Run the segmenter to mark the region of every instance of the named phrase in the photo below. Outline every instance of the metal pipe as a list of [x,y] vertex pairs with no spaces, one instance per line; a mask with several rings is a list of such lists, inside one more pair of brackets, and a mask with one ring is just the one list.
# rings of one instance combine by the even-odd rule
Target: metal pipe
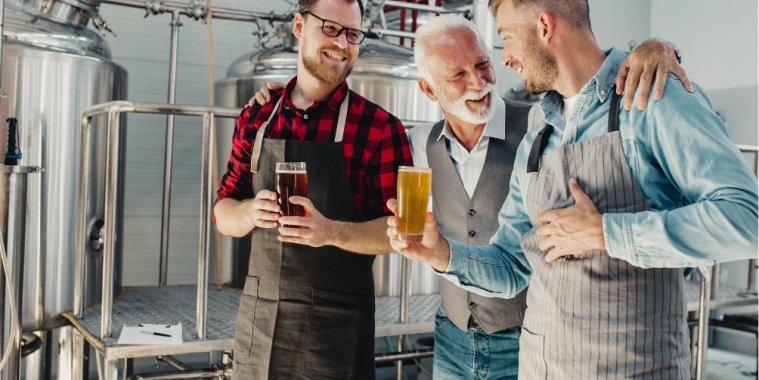
[[[165,147],[165,161],[162,212],[161,243],[159,273],[159,287],[167,286],[168,266],[169,233],[171,186],[173,151],[174,121],[174,115],[171,114],[167,116],[167,123]],[[176,89],[178,42],[178,35],[179,27],[183,25],[179,20],[179,11],[172,11],[171,32],[170,63],[169,76],[168,104],[175,104]]]
[[106,175],[105,218],[105,241],[103,257],[103,271],[101,321],[101,338],[110,338],[112,333],[111,329],[113,300],[113,271],[117,241],[120,237],[116,236],[118,225],[117,200],[121,195],[118,193],[119,183],[118,171],[121,164],[119,160],[120,156],[120,118],[116,112],[109,112],[108,117]]
[[698,340],[698,347],[696,371],[696,380],[702,380],[706,378],[705,371],[706,357],[706,353],[708,345],[708,319],[710,295],[711,286],[710,288],[711,277],[709,270],[704,267],[699,267],[698,270],[702,277],[701,284],[701,294],[699,308]]
[[[403,255],[401,265],[401,278],[400,311],[399,322],[404,324],[408,322],[409,296],[410,260]],[[401,380],[403,373],[403,362],[399,361],[397,364],[397,379]],[[403,352],[404,335],[400,335],[398,339],[398,352]]]
[[166,363],[180,370],[184,371],[188,370],[192,370],[193,368],[181,361],[170,355],[161,355],[163,356],[158,356],[157,355],[156,360],[165,362]]
[[407,3],[402,1],[390,0],[385,1],[385,6],[391,7],[395,7],[403,9],[407,9],[423,11],[439,13],[461,13],[457,10],[453,9],[448,9],[441,7],[412,3]]
[[[14,290],[13,299],[6,298],[3,307],[3,316],[11,316],[11,302],[16,305],[15,321],[11,318],[3,318],[3,342],[8,355],[8,361],[2,377],[5,380],[20,380],[21,352],[20,348],[21,338],[21,326],[23,306],[23,281],[24,267],[26,211],[27,175],[31,173],[38,173],[40,169],[32,166],[0,165],[0,187],[2,191],[0,195],[0,221],[2,237],[4,242],[10,280]],[[0,280],[5,285],[6,279],[4,271],[0,276]],[[3,295],[5,290],[3,285]]]
[[[128,380],[174,380],[197,379],[223,379],[222,374],[218,369],[212,368],[205,369],[194,369],[178,371],[157,372],[149,373],[135,374],[129,377]],[[231,369],[227,370],[231,373]]]
[[[0,0],[0,80],[2,77],[2,51],[3,43],[4,37],[3,39],[4,23],[4,16],[5,0]],[[0,97],[7,97],[8,95],[2,88],[2,82],[0,82]]]
[[369,16],[369,20],[372,22],[376,19],[378,15],[383,14],[384,14],[384,7],[387,0],[381,0],[380,4],[373,9],[372,10]]
[[389,362],[410,359],[414,359],[421,358],[432,357],[434,353],[434,348],[425,348],[421,349],[406,351],[401,351],[396,353],[392,352],[379,354],[375,354],[375,363]]
[[409,32],[400,31],[388,29],[370,29],[369,32],[373,32],[379,34],[380,37],[385,36],[391,36],[404,38],[415,38],[415,33]]
[[200,227],[199,259],[198,266],[197,299],[196,317],[197,333],[198,339],[205,339],[206,335],[207,309],[208,271],[208,264],[211,248],[213,226],[211,216],[213,197],[213,188],[211,168],[213,161],[212,152],[212,145],[214,132],[214,112],[209,112],[204,118],[202,148],[201,178]]
[[720,272],[720,265],[721,264],[717,263],[713,266],[712,270],[710,298],[712,300],[716,300],[718,296],[719,292]]
[[[405,32],[406,16],[406,10],[405,8],[401,8],[399,14],[400,12],[400,21],[399,19],[400,25],[400,32]],[[405,42],[403,37],[399,38],[399,43],[401,46],[405,46]]]
[[[396,380],[403,380],[403,360],[398,360],[396,363]],[[398,352],[402,352],[403,350],[404,339],[404,335],[400,335],[398,338]],[[376,363],[376,358],[375,361]]]
[[409,288],[410,264],[409,259],[403,255],[401,265],[401,286],[400,303],[401,301],[400,310],[400,314],[399,323],[408,323],[409,293]]
[[160,103],[134,102],[125,101],[114,101],[88,107],[83,111],[84,118],[90,118],[94,116],[113,112],[116,113],[124,113],[129,112],[134,113],[157,114],[171,114],[189,116],[198,116],[202,117],[210,112],[214,113],[215,117],[237,118],[241,112],[240,108],[211,107],[207,106],[187,105],[175,105]]
[[91,118],[83,115],[80,133],[80,158],[79,187],[77,211],[77,223],[75,235],[75,247],[74,288],[73,311],[75,317],[81,317],[84,309],[84,283],[86,243],[87,214],[89,174],[90,132],[90,126]]
[[759,146],[747,145],[740,144],[736,144],[737,148],[742,151],[747,152],[759,152]]
[[[102,3],[145,9],[159,13],[177,11],[187,16],[196,17],[199,15],[204,18],[206,14],[206,7],[200,7],[200,12],[196,12],[188,4],[176,2],[165,1],[157,4],[153,1],[133,0],[103,0]],[[260,24],[260,20],[276,22],[290,22],[294,17],[294,13],[282,14],[266,13],[225,8],[213,7],[213,18],[230,20],[255,22]]]

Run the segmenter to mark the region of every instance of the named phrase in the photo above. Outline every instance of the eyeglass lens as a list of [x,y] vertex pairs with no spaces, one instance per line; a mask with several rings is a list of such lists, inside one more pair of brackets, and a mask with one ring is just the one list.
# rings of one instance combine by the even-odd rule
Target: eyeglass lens
[[337,37],[344,28],[346,36],[347,41],[353,44],[358,44],[362,42],[363,38],[363,33],[359,30],[349,28],[345,28],[341,24],[328,20],[323,20],[323,24],[322,29],[323,33],[331,37]]

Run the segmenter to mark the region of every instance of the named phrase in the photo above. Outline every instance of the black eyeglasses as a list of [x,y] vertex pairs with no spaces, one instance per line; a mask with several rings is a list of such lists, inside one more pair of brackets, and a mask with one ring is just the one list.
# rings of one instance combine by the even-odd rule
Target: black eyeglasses
[[322,33],[331,37],[338,37],[345,30],[347,42],[356,45],[360,45],[366,36],[366,33],[358,29],[344,27],[344,26],[334,21],[323,19],[308,10],[303,14],[309,14],[322,22]]

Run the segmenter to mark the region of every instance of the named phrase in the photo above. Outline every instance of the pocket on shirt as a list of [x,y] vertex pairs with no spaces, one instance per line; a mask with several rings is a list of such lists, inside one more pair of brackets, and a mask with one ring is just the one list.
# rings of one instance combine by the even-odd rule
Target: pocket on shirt
[[639,159],[636,145],[634,140],[628,140],[622,142],[624,154],[625,154],[629,166],[634,179],[638,179],[640,175],[639,168]]
[[534,334],[522,326],[520,341],[520,350],[519,355],[520,359],[519,366],[519,379],[536,379],[545,380],[547,377],[547,365],[545,359],[545,336]]

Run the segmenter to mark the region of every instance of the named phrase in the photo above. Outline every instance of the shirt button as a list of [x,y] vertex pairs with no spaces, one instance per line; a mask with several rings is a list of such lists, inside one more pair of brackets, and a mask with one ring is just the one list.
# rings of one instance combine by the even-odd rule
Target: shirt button
[[476,307],[476,303],[474,302],[470,302],[469,307],[472,308]]
[[476,234],[476,232],[472,230],[473,231],[469,231],[469,235],[470,237],[474,237]]
[[605,90],[601,90],[600,93],[603,97],[605,94]]
[[308,115],[306,114],[304,114],[303,117],[306,121],[308,119]]
[[469,212],[469,216],[474,216],[476,213],[474,209],[470,209]]

